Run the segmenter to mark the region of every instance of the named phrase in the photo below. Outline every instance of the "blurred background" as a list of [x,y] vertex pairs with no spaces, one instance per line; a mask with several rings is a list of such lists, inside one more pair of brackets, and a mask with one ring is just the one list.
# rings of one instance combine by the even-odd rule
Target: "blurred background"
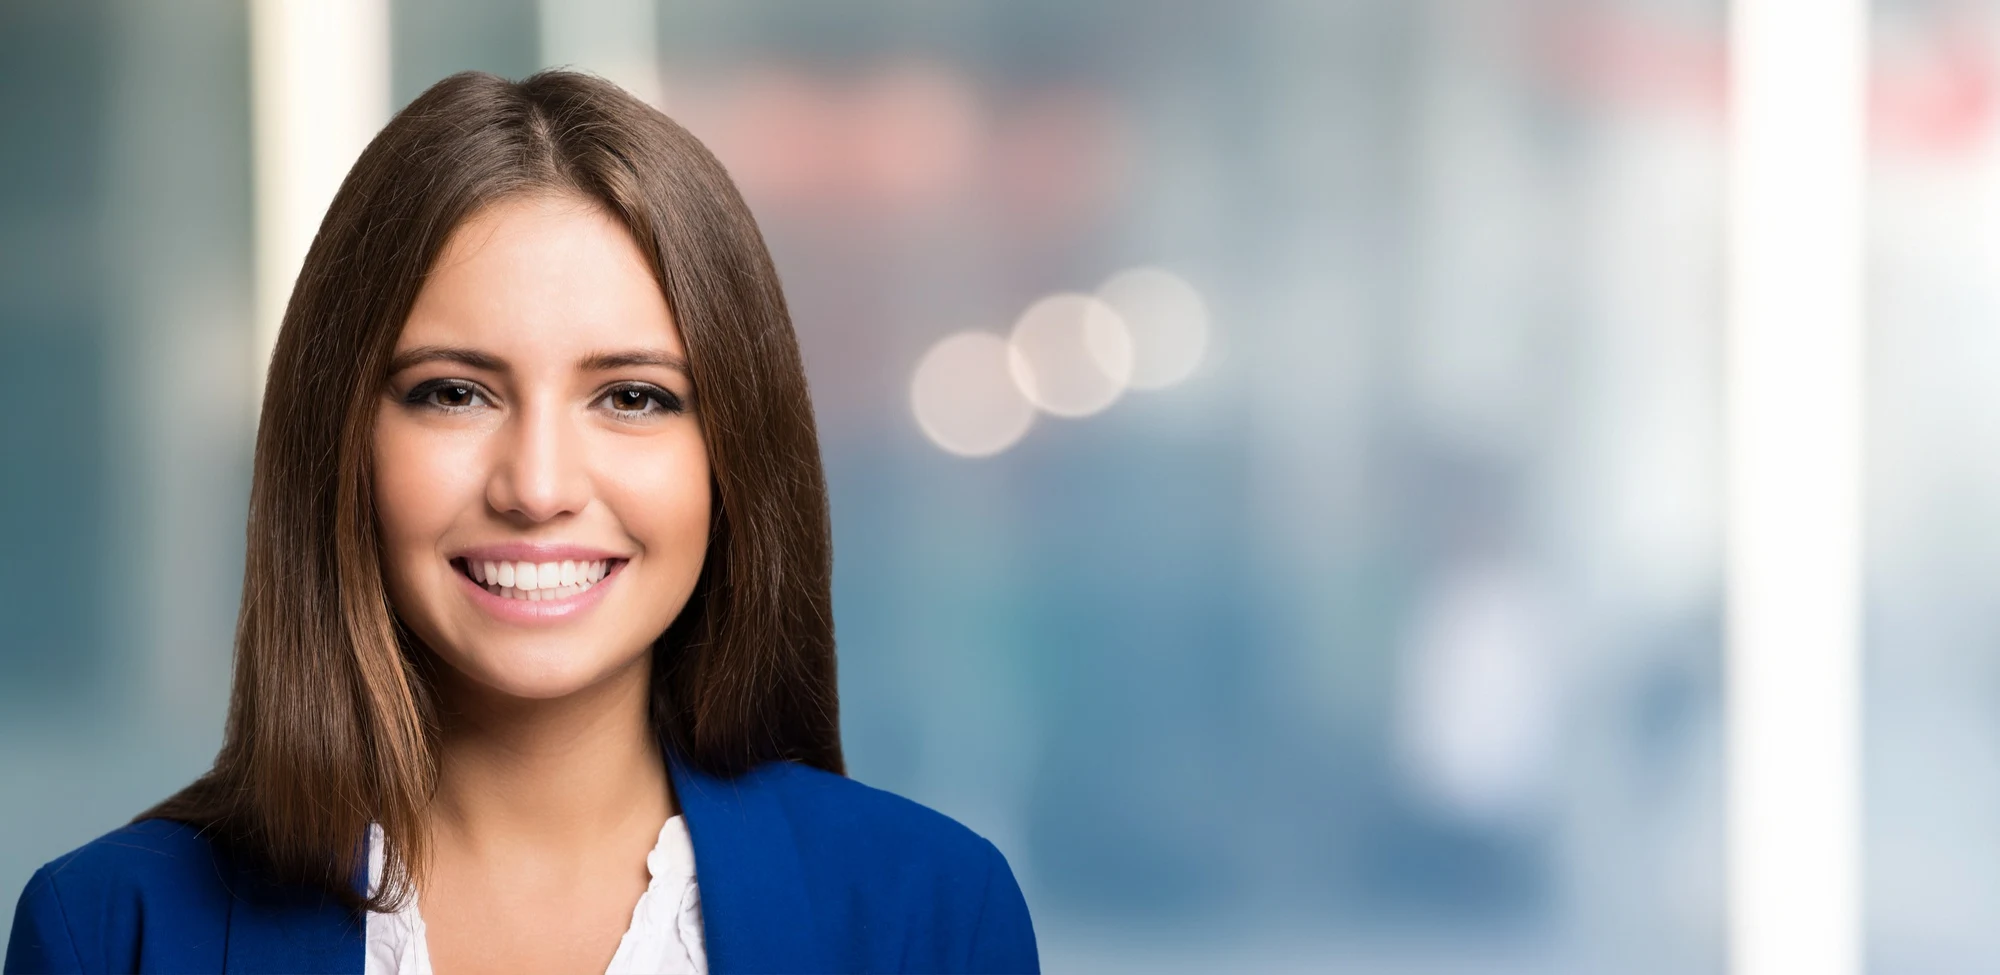
[[[360,137],[440,77],[470,67],[517,78],[550,63],[596,69],[650,99],[711,146],[737,178],[775,253],[809,369],[831,489],[843,722],[852,775],[950,813],[999,844],[1024,886],[1048,971],[1717,972],[1727,967],[1723,708],[1725,0],[1364,0],[1210,3],[385,0]],[[254,69],[261,30],[242,0],[0,2],[0,686],[0,892],[9,904],[38,864],[117,825],[204,770],[220,741],[263,355],[314,216],[273,225],[270,71]],[[1994,139],[2000,3],[1880,0],[1873,5],[1867,241],[1865,939],[1870,972],[1983,971],[2000,952],[2000,599],[1980,595],[2000,566],[2000,372],[2000,146]],[[291,162],[341,175],[353,151]],[[288,126],[344,124],[305,112]]]

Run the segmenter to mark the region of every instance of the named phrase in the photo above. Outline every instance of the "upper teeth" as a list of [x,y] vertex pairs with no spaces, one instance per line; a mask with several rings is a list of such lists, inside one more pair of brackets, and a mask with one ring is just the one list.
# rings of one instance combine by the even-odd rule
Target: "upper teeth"
[[474,579],[484,584],[526,591],[556,589],[568,586],[587,586],[602,579],[608,570],[609,561],[513,562],[478,561],[468,560],[468,567]]

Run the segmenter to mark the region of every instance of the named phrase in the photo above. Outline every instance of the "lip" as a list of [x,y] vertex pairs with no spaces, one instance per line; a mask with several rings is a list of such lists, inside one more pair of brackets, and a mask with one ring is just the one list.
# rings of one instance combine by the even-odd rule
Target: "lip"
[[507,542],[470,547],[445,554],[447,560],[460,559],[497,562],[508,561],[547,562],[628,560],[629,554],[582,545],[563,543]]
[[[563,599],[534,601],[506,598],[492,594],[454,565],[451,570],[468,593],[468,598],[490,616],[504,623],[533,626],[561,622],[575,617],[601,602],[607,589],[620,577],[628,561],[622,557],[602,555],[584,555],[584,561],[599,558],[613,559],[605,576],[583,592]],[[528,550],[517,547],[497,547],[477,550],[483,558],[525,561],[552,554],[557,559],[579,559],[567,553],[593,551],[569,547],[546,547],[534,549],[532,554],[491,557],[482,554],[488,551],[522,552]]]

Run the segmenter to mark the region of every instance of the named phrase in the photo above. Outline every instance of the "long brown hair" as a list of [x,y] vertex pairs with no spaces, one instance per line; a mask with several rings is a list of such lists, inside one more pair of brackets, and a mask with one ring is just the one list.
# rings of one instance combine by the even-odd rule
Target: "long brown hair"
[[686,346],[714,481],[713,524],[702,572],[687,605],[653,645],[651,721],[663,747],[712,775],[731,776],[766,760],[792,760],[844,774],[838,724],[830,586],[831,544],[824,477],[803,365],[778,278],[756,224],[722,165],[684,128],[607,81],[576,72],[544,71],[516,83],[479,71],[444,78],[399,112],[365,149],[338,190],[303,263],[269,367],[255,451],[244,584],[224,742],[210,772],[140,816],[194,823],[235,855],[248,855],[280,879],[349,894],[366,825],[380,822],[393,855],[372,909],[393,908],[413,886],[426,854],[423,813],[435,783],[436,723],[424,650],[396,618],[384,586],[373,501],[370,440],[388,361],[426,273],[452,231],[482,207],[515,194],[557,191],[592,200],[620,219],[649,257]]

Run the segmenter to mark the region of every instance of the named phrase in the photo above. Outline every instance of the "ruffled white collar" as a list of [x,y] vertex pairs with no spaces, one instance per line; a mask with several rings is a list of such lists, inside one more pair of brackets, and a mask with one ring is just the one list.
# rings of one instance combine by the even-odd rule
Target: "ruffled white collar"
[[[638,975],[642,973],[705,974],[707,970],[692,844],[683,817],[677,814],[664,822],[654,848],[646,856],[649,884],[635,904],[632,919],[606,971],[606,975]],[[364,975],[432,975],[422,918],[414,895],[396,913],[369,913],[367,923]],[[384,835],[378,825],[371,825],[369,840],[369,891],[379,886],[385,864]]]

